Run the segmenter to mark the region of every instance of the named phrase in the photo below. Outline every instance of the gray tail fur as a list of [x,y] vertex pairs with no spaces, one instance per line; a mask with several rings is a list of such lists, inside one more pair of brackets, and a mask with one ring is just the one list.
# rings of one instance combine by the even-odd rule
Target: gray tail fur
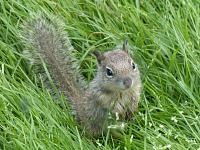
[[[41,17],[40,19],[30,21],[23,26],[21,36],[26,47],[25,54],[28,56],[35,67],[37,75],[39,72],[43,77],[47,79],[47,75],[42,64],[42,59],[46,65],[49,72],[52,77],[54,82],[60,91],[62,91],[66,96],[70,103],[72,103],[74,108],[75,106],[82,98],[84,94],[84,90],[86,86],[86,81],[84,81],[80,73],[77,59],[75,57],[73,54],[74,49],[70,42],[67,34],[64,30],[62,25],[63,23],[59,21],[59,26],[57,19],[55,25],[54,21],[49,21]],[[46,82],[48,81],[43,81]]]

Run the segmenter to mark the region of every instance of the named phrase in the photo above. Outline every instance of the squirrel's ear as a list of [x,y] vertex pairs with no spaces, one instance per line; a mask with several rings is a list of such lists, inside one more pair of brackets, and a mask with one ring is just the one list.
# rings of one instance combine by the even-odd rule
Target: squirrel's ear
[[126,38],[123,43],[123,50],[128,53],[128,40]]
[[96,58],[99,64],[101,64],[102,60],[106,59],[105,58],[103,54],[103,52],[102,54],[99,50],[95,50],[94,52],[93,50],[93,54],[97,57]]

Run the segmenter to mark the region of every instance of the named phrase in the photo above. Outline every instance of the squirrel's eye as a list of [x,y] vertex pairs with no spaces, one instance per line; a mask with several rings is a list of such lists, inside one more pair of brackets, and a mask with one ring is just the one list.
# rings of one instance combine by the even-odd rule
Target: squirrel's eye
[[132,61],[131,65],[134,71],[136,68],[135,63],[133,62]]
[[108,77],[112,77],[113,75],[113,73],[111,69],[107,67],[106,70],[107,75]]

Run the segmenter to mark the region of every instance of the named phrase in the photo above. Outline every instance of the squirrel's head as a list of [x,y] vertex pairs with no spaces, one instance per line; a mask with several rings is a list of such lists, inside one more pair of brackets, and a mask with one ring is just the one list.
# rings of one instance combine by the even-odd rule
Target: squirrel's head
[[136,64],[133,60],[128,52],[127,44],[127,40],[125,40],[122,48],[118,48],[112,51],[111,51],[104,53],[99,52],[101,51],[96,50],[92,53],[95,55],[98,62],[98,77],[101,78],[102,78],[102,84],[105,88],[105,85],[108,89],[125,90],[133,87],[136,82],[137,84],[137,80],[139,80],[139,72],[138,68]]

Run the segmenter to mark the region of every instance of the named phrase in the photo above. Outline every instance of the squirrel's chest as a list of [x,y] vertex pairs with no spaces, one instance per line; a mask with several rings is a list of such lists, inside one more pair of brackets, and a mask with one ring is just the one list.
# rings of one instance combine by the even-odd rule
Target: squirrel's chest
[[125,113],[134,102],[134,98],[133,94],[130,93],[126,94],[128,93],[121,94],[123,93],[115,93],[117,94],[109,95],[102,95],[100,96],[101,100],[101,105],[103,105],[103,107],[108,109],[109,111],[110,112],[114,114],[118,113],[120,115],[121,113],[121,115]]

